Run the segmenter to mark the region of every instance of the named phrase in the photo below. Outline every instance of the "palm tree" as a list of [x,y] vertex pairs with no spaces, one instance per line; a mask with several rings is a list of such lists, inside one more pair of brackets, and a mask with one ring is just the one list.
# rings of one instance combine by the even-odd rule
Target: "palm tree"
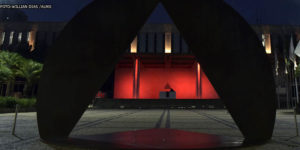
[[34,84],[39,80],[41,71],[42,71],[43,65],[30,59],[25,59],[23,63],[19,69],[17,70],[16,74],[18,77],[22,77],[26,79],[23,90],[23,95],[26,97],[31,97],[34,90],[33,89]]
[[1,83],[8,81],[8,80],[12,80],[13,78],[13,74],[11,70],[7,66],[0,64],[0,88],[1,86],[0,91],[0,95],[1,97],[3,93],[1,92],[3,92],[2,87],[3,89],[3,84]]
[[6,96],[11,96],[12,90],[13,92],[15,77],[16,77],[16,73],[18,69],[19,69],[22,64],[22,63],[24,60],[25,59],[21,56],[19,54],[6,51],[0,51],[0,64],[5,67],[10,69],[11,71],[10,77],[6,79],[7,85],[6,92]]
[[11,70],[11,69],[6,66],[2,64],[0,64],[0,82],[4,82],[9,80],[13,78],[13,74]]

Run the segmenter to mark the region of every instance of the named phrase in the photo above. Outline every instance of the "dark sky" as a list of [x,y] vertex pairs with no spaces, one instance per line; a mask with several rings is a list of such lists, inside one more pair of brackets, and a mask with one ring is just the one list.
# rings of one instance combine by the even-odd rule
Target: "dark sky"
[[[263,24],[283,24],[300,25],[300,0],[224,0],[229,4],[243,16],[250,24],[254,24],[258,23]],[[28,14],[30,21],[67,21],[71,19],[79,10],[92,1],[93,0],[0,0],[0,4],[52,4],[53,8],[51,9],[31,9],[23,10]],[[165,11],[162,5],[159,5],[155,10],[152,15],[149,19],[148,23],[170,23],[172,22]]]

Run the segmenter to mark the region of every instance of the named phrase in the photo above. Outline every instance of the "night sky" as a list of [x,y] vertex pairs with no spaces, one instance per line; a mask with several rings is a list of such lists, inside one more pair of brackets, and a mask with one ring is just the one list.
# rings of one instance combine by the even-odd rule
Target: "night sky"
[[[300,0],[224,0],[229,4],[236,10],[251,24],[281,24],[300,25]],[[71,19],[79,10],[92,1],[92,0],[35,0],[1,0],[0,4],[51,4],[53,8],[51,9],[28,9],[24,10],[29,17],[29,21],[67,21]],[[148,23],[172,23],[171,19],[169,18],[162,5],[159,5],[155,10],[150,18],[149,17]]]

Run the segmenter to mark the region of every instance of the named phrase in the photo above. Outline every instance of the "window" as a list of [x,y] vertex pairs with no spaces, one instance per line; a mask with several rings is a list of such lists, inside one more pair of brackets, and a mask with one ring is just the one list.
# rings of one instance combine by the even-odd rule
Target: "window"
[[14,31],[12,31],[10,32],[9,41],[9,45],[11,45],[13,41]]
[[27,34],[27,42],[29,42],[31,38],[31,35],[29,31]]
[[33,51],[35,47],[35,43],[36,31],[31,31],[27,33],[27,41],[28,43],[31,47],[30,51]]
[[22,33],[21,31],[18,35],[18,42],[21,42],[22,38]]
[[271,39],[270,34],[262,34],[262,44],[265,48],[265,50],[267,54],[271,54]]
[[172,33],[170,32],[166,32],[165,35],[165,53],[172,53],[171,47],[172,49]]
[[137,37],[135,37],[135,38],[131,44],[130,48],[130,52],[133,53],[137,53]]
[[5,39],[5,34],[7,33],[3,32],[2,33],[1,38],[0,43],[1,41],[0,45],[2,45],[3,44]]

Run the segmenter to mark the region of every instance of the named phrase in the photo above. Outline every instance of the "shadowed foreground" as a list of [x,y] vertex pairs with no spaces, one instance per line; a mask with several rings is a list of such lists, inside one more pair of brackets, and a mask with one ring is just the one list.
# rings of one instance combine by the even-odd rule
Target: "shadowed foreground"
[[[86,111],[81,119],[75,127],[71,134],[71,137],[89,137],[93,135],[100,135],[100,136],[116,134],[118,132],[136,131],[140,130],[155,129],[176,129],[199,133],[205,133],[217,135],[221,135],[235,139],[242,139],[243,137],[229,114],[226,110],[218,110],[172,109],[168,110],[158,109],[113,109],[115,110],[106,109],[102,110],[90,110]],[[12,149],[21,150],[60,149],[67,150],[72,149],[79,150],[83,150],[87,149],[73,146],[48,145],[40,142],[37,126],[36,117],[36,113],[20,113],[17,120],[16,135],[22,139],[20,139],[11,135],[11,128],[14,117],[14,113],[0,114],[0,150],[8,150]],[[249,147],[237,148],[243,150],[253,149],[260,150],[297,150],[300,146],[300,139],[295,137],[295,128],[293,114],[291,110],[277,111],[275,128],[272,140],[264,145]],[[155,140],[158,137],[151,137]],[[300,120],[300,115],[298,115],[298,120]]]

